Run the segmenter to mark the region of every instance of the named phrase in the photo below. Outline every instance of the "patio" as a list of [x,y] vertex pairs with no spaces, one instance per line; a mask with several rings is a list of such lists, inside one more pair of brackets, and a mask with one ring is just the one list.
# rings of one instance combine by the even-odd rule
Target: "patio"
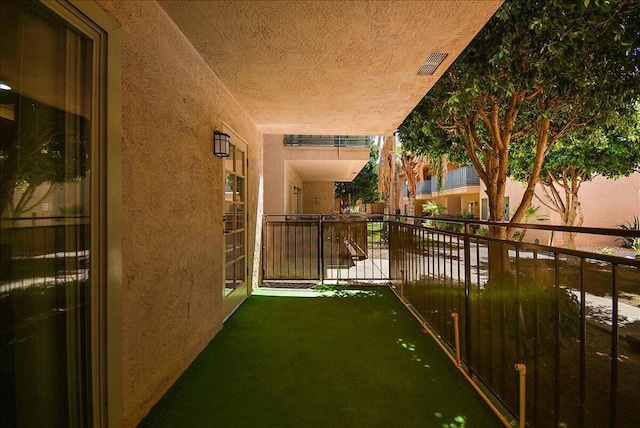
[[344,288],[320,286],[313,290],[288,290],[260,289],[227,320],[224,327],[141,423],[141,427],[198,426],[243,427],[380,427],[503,426],[433,340],[387,287]]

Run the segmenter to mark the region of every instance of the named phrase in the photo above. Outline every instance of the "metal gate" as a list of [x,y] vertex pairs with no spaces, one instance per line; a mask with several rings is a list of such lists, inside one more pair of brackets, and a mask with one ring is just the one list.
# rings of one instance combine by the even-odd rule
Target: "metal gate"
[[359,215],[345,216],[300,215],[269,215],[264,217],[263,232],[263,280],[315,280],[320,281],[389,280],[389,224],[380,217],[372,217]]

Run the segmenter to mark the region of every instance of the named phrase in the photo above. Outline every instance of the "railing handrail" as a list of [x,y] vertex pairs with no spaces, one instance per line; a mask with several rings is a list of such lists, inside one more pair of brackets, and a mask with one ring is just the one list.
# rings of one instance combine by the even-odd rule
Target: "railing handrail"
[[[454,351],[457,359],[451,357],[472,384],[480,383],[516,418],[520,415],[521,425],[525,424],[522,400],[527,400],[527,415],[533,415],[533,425],[539,415],[548,415],[565,392],[555,389],[556,400],[549,405],[540,407],[527,396],[514,397],[513,390],[504,386],[512,380],[513,364],[531,364],[532,370],[560,380],[558,369],[563,361],[580,364],[580,376],[584,378],[587,368],[584,357],[563,360],[560,338],[566,335],[571,346],[579,346],[581,355],[586,355],[587,327],[610,337],[601,350],[617,356],[619,343],[625,334],[623,318],[630,322],[638,318],[631,304],[622,300],[623,292],[638,295],[635,285],[640,265],[640,258],[618,256],[474,234],[477,225],[502,228],[524,228],[607,236],[640,237],[638,230],[499,222],[438,216],[367,215],[312,215],[320,237],[315,241],[308,241],[314,226],[300,225],[295,222],[306,215],[265,216],[265,221],[275,217],[292,220],[289,225],[274,224],[275,227],[288,227],[314,246],[317,241],[319,255],[325,249],[343,257],[338,247],[350,247],[353,238],[368,236],[378,242],[385,242],[389,269],[386,277],[398,292],[400,298],[437,336],[446,352]],[[463,338],[451,333],[450,313],[455,312],[464,323]],[[618,391],[610,386],[611,426],[615,426]],[[611,359],[610,385],[618,385],[618,358]],[[290,235],[276,233],[273,242],[291,245]],[[381,227],[364,226],[357,222],[372,220],[384,223]],[[349,271],[349,265],[333,263],[331,269]],[[495,355],[504,365],[495,367],[491,359]],[[541,353],[534,348],[540,344],[550,351]],[[553,322],[538,325],[537,316]],[[591,391],[583,379],[580,391]],[[326,265],[319,262],[320,281]],[[601,318],[588,315],[594,309]],[[538,355],[552,362],[538,361]],[[607,415],[599,409],[599,417]],[[452,223],[454,228],[440,223]],[[348,260],[355,255],[345,254]],[[556,405],[555,417],[560,413]]]
[[333,217],[338,218],[361,217],[367,217],[380,218],[381,216],[389,220],[415,220],[426,221],[428,220],[440,222],[476,225],[481,225],[489,227],[518,228],[544,230],[562,232],[572,232],[586,234],[593,234],[610,236],[629,237],[640,237],[640,230],[630,229],[604,228],[580,226],[567,226],[546,224],[524,223],[497,222],[484,220],[470,219],[461,219],[449,217],[445,215],[441,216],[415,216],[384,214],[358,213],[354,214],[265,214],[263,218],[288,217],[294,218],[298,217],[315,218],[326,218]]
[[503,222],[496,222],[483,220],[459,219],[443,216],[427,216],[423,217],[413,216],[404,216],[403,214],[402,218],[427,220],[465,224],[482,225],[490,227],[501,227],[544,230],[562,232],[572,232],[586,234],[591,234],[626,237],[640,237],[640,230],[630,229],[599,228],[595,227],[577,226],[569,226],[529,223],[512,223],[507,221]]
[[[474,168],[471,166],[462,166],[458,168],[447,172],[443,190],[453,190],[468,186],[475,186],[480,184],[480,179]],[[416,188],[416,195],[428,195],[438,193],[438,180],[431,176],[418,182]]]

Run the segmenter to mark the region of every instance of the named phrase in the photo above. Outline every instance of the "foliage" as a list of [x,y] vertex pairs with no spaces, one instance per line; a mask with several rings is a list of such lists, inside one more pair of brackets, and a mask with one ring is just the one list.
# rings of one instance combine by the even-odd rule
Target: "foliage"
[[[626,221],[625,223],[617,225],[622,229],[627,230],[640,230],[640,218],[634,214],[633,217],[633,222]],[[621,241],[624,248],[633,248],[634,242],[634,238],[630,237],[624,237],[619,239]]]
[[362,203],[373,203],[379,200],[378,185],[378,163],[377,165],[379,151],[378,146],[374,143],[371,144],[369,159],[367,163],[354,179],[352,182],[336,182],[334,188],[335,198],[351,196],[351,204],[355,204],[358,199],[362,199]]
[[[584,220],[579,195],[582,183],[587,182],[600,175],[612,179],[628,175],[640,169],[640,109],[636,104],[636,111],[631,117],[608,126],[592,126],[558,140],[547,154],[541,169],[540,178],[540,192],[535,195],[541,203],[559,214],[563,225],[568,226],[581,226]],[[510,174],[512,178],[525,182],[529,180],[535,148],[534,144],[525,143],[513,147],[510,165]],[[563,235],[566,247],[575,249],[574,234],[566,231]]]
[[427,203],[423,204],[422,209],[424,214],[428,216],[439,215],[442,211],[446,210],[446,206],[445,206],[434,201],[428,201]]
[[81,203],[79,204],[75,204],[68,207],[61,207],[59,208],[61,212],[64,216],[81,216],[86,215],[85,205]]
[[[533,217],[540,221],[549,220],[549,216],[544,214],[538,215],[538,213],[541,207],[537,205],[531,204],[527,209],[524,214],[523,221],[525,224]],[[520,242],[522,241],[526,235],[528,228],[523,228],[517,231],[512,234],[512,240]]]
[[[31,200],[37,188],[46,183],[50,184],[49,191],[58,183],[77,181],[85,177],[89,169],[88,143],[89,135],[89,123],[85,118],[75,115],[12,92],[0,91],[0,103],[14,106],[16,121],[2,121],[0,136],[0,214],[7,208],[10,216],[18,216],[32,208],[34,204]],[[17,204],[13,205],[13,195],[16,190],[22,193]]]
[[[629,175],[640,170],[640,105],[636,103],[635,110],[631,116],[617,119],[617,123],[606,126],[591,126],[569,135],[556,143],[547,154],[541,170],[541,182],[546,185],[556,182],[560,183],[571,181],[574,177],[581,182],[589,181],[598,176],[614,179]],[[512,146],[510,168],[510,178],[521,181],[528,181],[532,166],[532,157],[535,153],[535,145],[530,141],[524,141],[520,145]]]
[[466,210],[462,209],[459,215],[459,217],[463,219],[472,220],[474,217],[474,212],[471,210]]
[[575,2],[558,0],[545,2],[508,0],[407,118],[398,130],[404,145],[416,153],[449,154],[451,161],[472,164],[487,187],[490,220],[501,221],[504,217],[504,192],[512,146],[527,143],[535,146],[532,166],[523,198],[511,221],[519,223],[531,202],[544,158],[556,141],[593,124],[607,126],[628,117],[640,93],[640,32],[640,5],[637,1],[615,0],[608,2]]
[[479,236],[488,237],[489,235],[489,230],[486,228],[480,228],[474,233]]

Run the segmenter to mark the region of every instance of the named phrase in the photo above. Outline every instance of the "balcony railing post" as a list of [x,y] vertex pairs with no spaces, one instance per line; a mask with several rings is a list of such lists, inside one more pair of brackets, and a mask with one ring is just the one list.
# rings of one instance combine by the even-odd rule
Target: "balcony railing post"
[[465,326],[465,340],[466,358],[468,362],[470,362],[471,356],[471,325],[470,302],[471,280],[471,265],[470,234],[470,223],[465,220],[464,227],[464,270],[465,274],[464,283]]
[[519,428],[525,428],[526,426],[526,388],[526,364],[515,364],[515,370],[519,372]]
[[454,321],[454,329],[456,357],[457,367],[461,367],[460,343],[459,328],[459,317],[457,313],[454,312],[450,314]]
[[318,266],[319,272],[318,272],[320,283],[324,283],[324,274],[325,270],[324,265],[324,233],[323,228],[322,215],[318,215],[318,247],[317,251],[318,257]]

